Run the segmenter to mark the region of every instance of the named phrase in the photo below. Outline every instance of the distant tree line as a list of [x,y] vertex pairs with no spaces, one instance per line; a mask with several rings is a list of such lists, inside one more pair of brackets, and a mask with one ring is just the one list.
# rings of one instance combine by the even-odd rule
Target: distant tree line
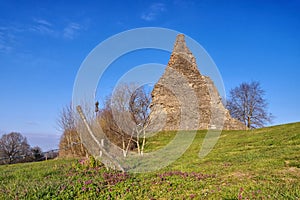
[[28,162],[43,161],[41,160],[52,159],[56,157],[57,157],[57,152],[42,152],[42,150],[39,146],[31,147],[28,143],[26,137],[25,137],[19,133],[15,132],[10,132],[12,133],[2,135],[0,139],[0,164],[10,164]]

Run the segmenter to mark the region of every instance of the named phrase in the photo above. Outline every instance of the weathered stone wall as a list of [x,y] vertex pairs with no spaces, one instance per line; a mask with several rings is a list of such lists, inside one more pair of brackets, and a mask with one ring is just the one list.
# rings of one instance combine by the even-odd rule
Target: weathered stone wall
[[212,80],[208,77],[201,75],[198,69],[195,58],[186,45],[184,35],[181,34],[177,36],[173,51],[167,66],[163,75],[154,87],[152,94],[152,101],[150,118],[152,122],[149,127],[154,131],[163,130],[185,130],[206,129],[213,128],[231,130],[247,129],[240,121],[233,119],[223,105],[219,94]]

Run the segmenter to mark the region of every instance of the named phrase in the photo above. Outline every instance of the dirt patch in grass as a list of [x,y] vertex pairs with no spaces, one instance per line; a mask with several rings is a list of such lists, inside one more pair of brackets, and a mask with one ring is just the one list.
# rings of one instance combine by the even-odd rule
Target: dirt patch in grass
[[288,172],[298,176],[300,177],[300,168],[294,167],[289,167],[287,170]]
[[248,178],[246,179],[251,179],[252,177],[249,173],[245,173],[238,171],[232,173],[228,176],[230,177],[234,177],[239,179]]

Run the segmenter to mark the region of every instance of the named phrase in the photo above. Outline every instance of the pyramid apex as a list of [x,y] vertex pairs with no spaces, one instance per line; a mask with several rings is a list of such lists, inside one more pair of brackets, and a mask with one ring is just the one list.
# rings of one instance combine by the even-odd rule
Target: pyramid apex
[[[188,61],[192,64],[193,68],[197,69],[198,70],[195,57],[194,56],[188,47],[187,47],[185,39],[185,35],[183,34],[178,34],[176,38],[176,39],[173,50],[172,55],[180,55],[180,58],[182,58]],[[173,61],[172,58],[171,61]]]
[[175,44],[174,47],[173,52],[180,53],[188,53],[190,52],[186,45],[185,39],[185,35],[183,34],[178,34],[176,38]]

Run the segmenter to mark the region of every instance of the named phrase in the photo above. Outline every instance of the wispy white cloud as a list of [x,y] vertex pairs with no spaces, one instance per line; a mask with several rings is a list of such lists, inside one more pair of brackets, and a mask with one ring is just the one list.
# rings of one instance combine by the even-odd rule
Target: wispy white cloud
[[0,53],[10,53],[17,49],[20,45],[22,43],[20,38],[23,37],[24,33],[29,32],[36,33],[44,35],[58,36],[59,35],[57,31],[55,31],[51,23],[45,20],[41,19],[33,19],[33,22],[29,24],[12,23],[5,26],[0,26]]
[[156,19],[159,15],[165,11],[166,11],[166,9],[165,4],[161,3],[154,3],[141,15],[141,19],[145,20],[146,21],[152,21]]
[[0,26],[0,54],[6,53],[10,53],[22,46],[22,41],[21,39],[24,35],[24,33],[30,33],[45,37],[50,37],[58,39],[66,39],[70,40],[74,39],[79,36],[81,30],[86,30],[86,27],[79,23],[74,22],[70,22],[65,24],[60,25],[51,22],[45,19],[41,19],[33,18],[32,22],[28,24],[10,24],[6,26]]
[[45,35],[58,36],[58,35],[57,31],[56,31],[51,23],[46,20],[42,19],[34,19],[34,24],[28,29],[31,31],[41,34]]
[[70,23],[64,28],[63,33],[63,37],[67,39],[73,39],[77,36],[79,31],[81,28],[81,26],[77,23],[71,22],[73,23]]
[[44,19],[33,19],[34,23],[31,27],[30,30],[37,33],[44,35],[48,35],[54,37],[67,39],[71,40],[77,37],[81,28],[81,26],[79,23],[71,22],[70,22],[64,26],[66,27],[60,28],[59,28],[50,22]]
[[52,24],[46,20],[42,19],[34,19],[34,20],[36,23],[44,25],[50,27],[52,26]]

